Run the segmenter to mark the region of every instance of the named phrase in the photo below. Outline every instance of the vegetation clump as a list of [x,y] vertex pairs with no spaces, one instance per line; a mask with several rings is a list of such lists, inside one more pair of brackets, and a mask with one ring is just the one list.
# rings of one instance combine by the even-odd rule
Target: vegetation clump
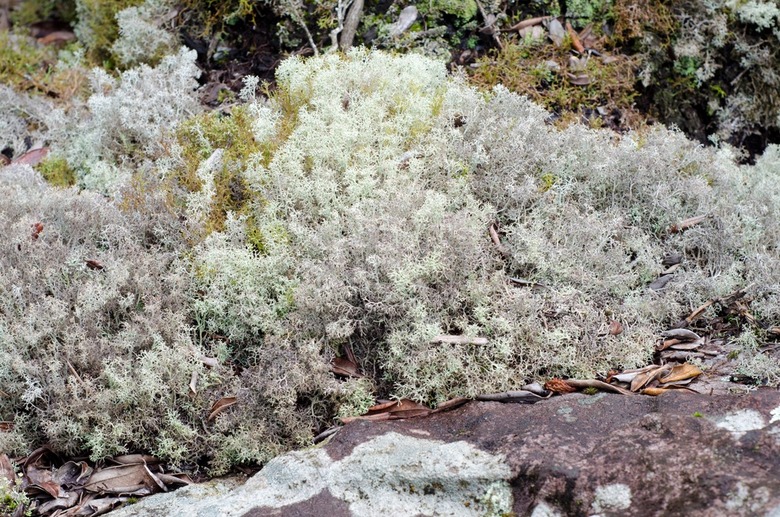
[[[376,398],[410,398],[433,406],[453,397],[517,389],[534,378],[595,375],[613,368],[645,365],[654,352],[657,334],[706,301],[743,290],[755,324],[780,320],[778,228],[780,148],[772,145],[755,166],[737,166],[729,148],[703,149],[677,132],[660,128],[621,136],[575,124],[563,129],[547,123],[549,112],[502,86],[481,92],[431,58],[354,49],[347,53],[288,59],[277,70],[278,89],[267,100],[255,97],[256,80],[247,79],[242,102],[223,113],[197,113],[194,52],[181,51],[154,66],[140,65],[114,77],[95,71],[92,93],[75,122],[45,125],[39,134],[52,142],[52,157],[38,169],[66,173],[56,157],[64,156],[80,188],[52,188],[29,166],[11,165],[0,176],[0,232],[9,239],[0,256],[0,376],[6,396],[0,398],[0,420],[13,422],[12,430],[0,432],[0,450],[21,453],[45,442],[64,454],[88,453],[94,460],[129,451],[148,451],[175,465],[204,465],[214,474],[311,443],[312,436],[342,418],[364,411]],[[745,372],[760,368],[768,382],[778,383],[779,358],[745,338],[738,357]],[[684,259],[662,290],[647,287],[665,270],[664,255],[677,252]],[[355,360],[355,376],[334,375],[334,360]],[[676,232],[680,222],[698,216],[701,224]],[[625,329],[615,336],[606,330],[614,319]]]

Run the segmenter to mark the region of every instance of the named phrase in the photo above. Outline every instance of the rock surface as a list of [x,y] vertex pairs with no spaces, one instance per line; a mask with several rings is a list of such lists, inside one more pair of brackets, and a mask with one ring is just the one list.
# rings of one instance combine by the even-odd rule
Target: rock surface
[[667,393],[659,397],[572,394],[529,405],[473,402],[453,411],[424,418],[382,422],[352,422],[337,433],[327,445],[277,457],[244,484],[237,487],[220,480],[150,497],[111,513],[112,517],[157,515],[222,516],[298,516],[439,515],[624,516],[629,515],[780,516],[780,391],[760,390],[748,395],[708,396],[682,392]]

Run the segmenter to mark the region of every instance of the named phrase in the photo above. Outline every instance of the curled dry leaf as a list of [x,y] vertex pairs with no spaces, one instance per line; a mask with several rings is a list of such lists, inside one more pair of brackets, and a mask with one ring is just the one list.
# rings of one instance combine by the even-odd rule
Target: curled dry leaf
[[36,222],[36,223],[32,225],[32,238],[33,240],[37,240],[40,234],[43,230],[44,229],[44,225],[40,222]]
[[89,259],[85,261],[85,263],[88,268],[92,270],[103,270],[104,266],[98,261],[90,259]]
[[426,416],[432,413],[432,409],[408,399],[402,399],[398,401],[389,401],[378,404],[368,409],[367,413],[361,416],[341,418],[342,422],[346,424],[356,420],[367,420],[371,421],[386,420],[391,420],[421,416]]
[[336,357],[331,362],[330,370],[335,374],[347,377],[364,377],[359,371],[359,366],[349,359],[347,359]]
[[702,372],[699,368],[691,364],[685,363],[673,367],[669,373],[663,377],[659,378],[659,382],[663,384],[696,377],[702,374]]
[[622,325],[622,324],[615,320],[612,320],[609,325],[609,334],[612,335],[618,335],[622,333],[624,329]]
[[14,164],[26,164],[31,166],[35,166],[39,164],[47,155],[49,151],[47,147],[42,148],[34,149],[27,152],[16,158],[11,162]]
[[689,218],[684,220],[677,224],[673,225],[669,230],[673,233],[678,233],[686,230],[694,226],[699,224],[705,220],[709,216],[706,214]]
[[655,379],[669,371],[670,367],[663,366],[641,373],[634,378],[631,383],[630,388],[631,392],[636,392],[643,388]]
[[228,397],[224,397],[215,402],[212,406],[206,421],[212,421],[218,415],[233,405],[237,403],[237,398],[234,396],[230,396]]
[[588,380],[566,379],[568,384],[578,389],[585,388],[594,388],[602,390],[609,391],[625,395],[632,395],[633,393],[620,387],[597,380]]
[[566,381],[558,378],[554,378],[547,381],[544,385],[544,389],[548,390],[553,392],[562,394],[575,392],[576,388],[571,385]]
[[574,30],[570,23],[567,20],[566,25],[566,29],[571,39],[571,43],[573,48],[581,54],[585,54],[585,49],[578,35]]
[[661,276],[649,284],[649,288],[652,290],[659,290],[665,287],[673,277],[673,275],[665,275]]
[[10,461],[10,460],[6,454],[0,454],[0,479],[5,478],[8,482],[13,483],[15,480],[15,473]]
[[649,387],[644,389],[641,393],[647,395],[653,396],[657,396],[662,394],[669,390],[667,389],[655,387]]
[[687,329],[680,328],[678,329],[672,329],[662,332],[661,334],[663,337],[684,340],[696,340],[700,339],[700,336],[694,332]]

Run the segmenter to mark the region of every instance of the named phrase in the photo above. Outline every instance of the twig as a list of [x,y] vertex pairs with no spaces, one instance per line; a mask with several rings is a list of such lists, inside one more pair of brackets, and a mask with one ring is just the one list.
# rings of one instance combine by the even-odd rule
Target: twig
[[346,51],[352,46],[356,31],[360,21],[364,4],[364,0],[354,0],[349,10],[344,23],[343,32],[340,39],[339,46],[342,51]]
[[484,401],[511,402],[518,402],[533,403],[550,397],[551,393],[546,396],[541,396],[526,390],[517,390],[515,391],[510,391],[498,393],[486,394],[477,396],[475,400]]
[[344,24],[345,14],[352,2],[352,0],[348,0],[345,5],[341,0],[339,0],[336,7],[337,27],[330,32],[331,44],[331,49],[334,50],[338,48],[338,35],[344,30]]
[[484,346],[488,344],[488,339],[483,337],[472,337],[457,335],[440,335],[431,339],[430,343],[460,344],[462,345],[467,344]]
[[[493,29],[492,35],[499,49],[503,50],[504,46],[499,36],[499,31]],[[477,0],[477,4],[480,12],[486,24],[488,23],[488,16],[481,2]]]
[[339,425],[328,429],[319,434],[313,438],[313,444],[317,444],[321,442],[327,438],[333,435],[341,429]]

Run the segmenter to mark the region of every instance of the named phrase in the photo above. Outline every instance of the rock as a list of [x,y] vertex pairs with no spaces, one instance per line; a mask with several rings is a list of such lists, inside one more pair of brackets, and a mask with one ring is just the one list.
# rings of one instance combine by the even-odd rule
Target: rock
[[323,447],[294,452],[276,458],[243,485],[233,489],[221,481],[189,486],[170,493],[148,497],[129,507],[112,512],[112,517],[151,515],[232,516],[377,515],[531,515],[535,517],[594,515],[730,515],[780,515],[780,391],[760,390],[750,394],[709,396],[677,391],[657,397],[571,394],[528,405],[473,402],[452,411],[416,419],[378,422],[357,421],[344,427]]
[[390,36],[395,37],[399,36],[413,25],[419,15],[418,10],[414,4],[406,7],[402,10],[396,23],[390,28]]

